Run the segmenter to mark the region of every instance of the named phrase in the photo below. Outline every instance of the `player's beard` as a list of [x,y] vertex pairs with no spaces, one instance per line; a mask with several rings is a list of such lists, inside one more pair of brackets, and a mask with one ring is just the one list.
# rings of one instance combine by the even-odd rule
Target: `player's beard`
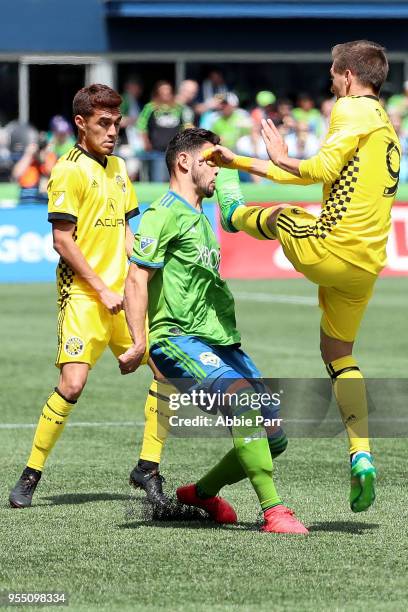
[[195,185],[202,196],[207,198],[211,197],[214,193],[215,188],[214,184],[213,179],[206,181],[199,171],[194,167],[192,169],[192,180]]

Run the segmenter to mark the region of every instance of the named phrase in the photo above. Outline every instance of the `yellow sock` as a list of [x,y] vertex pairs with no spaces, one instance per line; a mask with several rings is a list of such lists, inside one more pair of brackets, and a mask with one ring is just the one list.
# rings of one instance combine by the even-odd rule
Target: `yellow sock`
[[170,384],[153,380],[146,399],[145,408],[145,425],[140,459],[157,463],[160,463],[161,455],[169,430],[169,419],[170,413],[168,396],[173,388]]
[[37,427],[30,456],[26,466],[41,471],[43,470],[46,459],[63,430],[69,414],[76,402],[71,402],[62,397],[56,388],[48,399],[43,408]]
[[334,392],[342,418],[344,424],[349,438],[350,454],[360,451],[370,452],[370,447],[368,435],[368,413],[365,384],[363,377],[355,359],[350,355],[333,361],[327,365],[327,370],[333,381],[333,386]]
[[268,227],[267,220],[274,208],[279,208],[278,206],[266,208],[258,206],[239,206],[232,215],[231,222],[236,229],[244,232],[257,239],[262,240],[268,239],[269,240],[277,238]]

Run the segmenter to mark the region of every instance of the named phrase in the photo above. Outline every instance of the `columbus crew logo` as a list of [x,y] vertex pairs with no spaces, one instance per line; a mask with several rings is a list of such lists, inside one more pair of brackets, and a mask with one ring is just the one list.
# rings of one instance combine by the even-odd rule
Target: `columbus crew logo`
[[121,189],[124,193],[126,190],[126,185],[125,181],[120,175],[116,175],[116,182],[117,184]]
[[74,357],[79,356],[83,353],[84,349],[84,342],[81,338],[72,336],[68,338],[64,346],[64,351],[70,356]]

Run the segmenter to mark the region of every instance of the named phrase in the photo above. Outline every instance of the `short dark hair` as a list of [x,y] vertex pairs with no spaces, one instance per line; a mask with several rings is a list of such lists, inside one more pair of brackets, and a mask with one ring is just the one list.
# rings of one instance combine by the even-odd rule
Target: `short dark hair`
[[122,102],[121,96],[114,90],[107,85],[99,84],[93,84],[79,90],[76,94],[73,100],[73,116],[80,115],[84,117],[88,117],[92,115],[96,109],[107,108],[112,109],[119,108]]
[[343,75],[346,70],[350,70],[358,79],[363,86],[368,86],[372,88],[376,94],[379,94],[381,87],[386,79],[388,74],[388,61],[386,55],[386,49],[380,45],[374,42],[366,40],[357,40],[336,45],[332,48],[333,66],[334,71]]
[[211,131],[199,128],[188,128],[176,134],[169,143],[166,150],[166,164],[170,175],[172,171],[173,171],[178,153],[183,151],[188,152],[192,152],[201,148],[205,142],[209,142],[214,145],[220,144],[220,137]]

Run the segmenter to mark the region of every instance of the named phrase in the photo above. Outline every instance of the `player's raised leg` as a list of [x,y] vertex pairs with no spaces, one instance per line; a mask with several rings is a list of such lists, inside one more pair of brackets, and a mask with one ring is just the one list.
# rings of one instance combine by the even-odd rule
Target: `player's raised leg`
[[224,168],[220,168],[219,172],[216,179],[216,188],[217,198],[220,210],[220,215],[222,227],[229,232],[243,231],[255,238],[261,240],[270,239],[276,239],[276,234],[273,230],[273,225],[280,211],[289,206],[288,204],[279,204],[275,206],[266,208],[261,206],[246,206],[242,192],[239,179],[238,170]]
[[79,397],[86,383],[89,367],[86,363],[67,363],[62,366],[58,385],[48,398],[42,410],[34,437],[32,448],[27,464],[11,493],[9,499],[11,505],[16,508],[25,508],[31,505],[33,495],[40,479],[47,459],[52,449],[59,438],[65,426],[69,416]]

